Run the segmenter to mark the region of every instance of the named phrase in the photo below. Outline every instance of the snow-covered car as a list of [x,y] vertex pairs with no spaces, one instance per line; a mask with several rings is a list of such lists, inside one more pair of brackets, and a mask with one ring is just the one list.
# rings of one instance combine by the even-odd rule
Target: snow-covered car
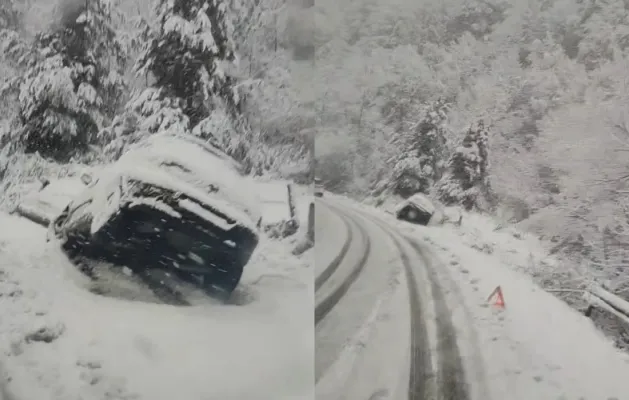
[[[61,241],[62,248],[73,259],[79,257],[89,260],[103,260],[140,274],[149,270],[166,271],[180,279],[200,286],[210,294],[225,298],[234,290],[239,282],[244,268],[258,244],[260,216],[256,209],[256,199],[249,193],[240,165],[228,156],[202,141],[189,136],[166,134],[156,134],[134,145],[116,162],[91,179],[85,190],[71,201],[49,226],[48,239],[56,238]],[[83,267],[82,271],[96,277],[94,267]]]
[[323,197],[324,193],[324,188],[322,180],[318,179],[320,178],[315,178],[314,187],[314,195],[317,197]]
[[396,208],[395,213],[396,218],[401,220],[422,225],[427,225],[437,210],[435,206],[429,198],[423,194],[418,193],[401,202]]
[[283,238],[295,234],[299,228],[299,222],[296,213],[291,184],[283,182],[260,182],[258,185],[258,195],[260,199],[260,205],[262,218],[261,227],[270,237],[277,238]]

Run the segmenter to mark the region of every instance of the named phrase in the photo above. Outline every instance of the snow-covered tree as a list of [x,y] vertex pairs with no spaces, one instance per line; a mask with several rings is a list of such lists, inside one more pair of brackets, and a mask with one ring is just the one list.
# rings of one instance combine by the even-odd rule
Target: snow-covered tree
[[160,0],[157,6],[157,11],[159,18],[159,28],[152,33],[146,49],[141,55],[137,65],[139,73],[146,74],[150,73],[155,80],[154,86],[163,89],[167,95],[181,99],[184,111],[193,126],[209,116],[214,109],[223,106],[234,116],[240,112],[241,100],[234,79],[225,71],[235,59],[235,48],[232,40],[233,28],[228,14],[229,8],[224,0]]
[[436,186],[436,191],[439,198],[445,205],[462,205],[466,210],[479,209],[487,209],[487,204],[482,201],[491,201],[491,192],[489,176],[488,133],[482,120],[468,128],[461,144],[454,152],[450,159],[446,173]]
[[43,156],[60,161],[67,161],[72,157],[86,152],[101,127],[109,122],[119,108],[124,82],[117,67],[124,61],[124,54],[111,25],[112,9],[108,0],[96,0],[88,2],[66,2],[58,25],[36,36],[34,44],[39,57],[31,62],[25,72],[9,82],[5,89],[17,91],[19,106],[16,128],[10,139],[12,146],[21,148],[28,153],[38,152]]
[[440,99],[429,106],[413,129],[398,134],[394,136],[391,144],[394,152],[393,156],[388,160],[388,164],[393,166],[392,176],[390,177],[389,186],[393,193],[404,197],[408,197],[415,193],[420,192],[428,193],[432,186],[441,176],[445,167],[444,157],[446,157],[446,126],[448,105]]
[[177,132],[190,132],[191,127],[189,118],[183,111],[183,101],[178,98],[169,96],[165,89],[158,88],[148,88],[136,94],[127,104],[125,112],[116,117],[110,125],[99,132],[99,142],[106,144],[102,155],[105,161],[114,160],[121,156],[127,146],[140,140],[148,135],[172,129]]

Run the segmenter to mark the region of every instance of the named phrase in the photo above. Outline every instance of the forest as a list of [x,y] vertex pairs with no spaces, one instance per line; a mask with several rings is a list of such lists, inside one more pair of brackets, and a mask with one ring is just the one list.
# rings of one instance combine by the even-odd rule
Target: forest
[[629,258],[627,252],[628,216],[629,146],[627,61],[629,54],[629,2],[618,0],[536,0],[514,1],[492,0],[430,0],[415,2],[408,0],[340,2],[321,0],[315,6],[316,86],[317,127],[315,148],[317,172],[332,189],[362,199],[403,196],[422,191],[442,201],[499,217],[503,222],[534,233],[547,242],[551,253],[566,257],[559,270],[544,271],[541,278],[549,285],[579,287],[596,278],[620,294],[626,295]]
[[141,0],[62,0],[54,2],[34,0],[2,0],[0,4],[0,88],[2,113],[0,117],[0,203],[6,209],[20,200],[20,187],[44,174],[60,177],[71,173],[82,165],[106,164],[116,160],[129,144],[158,131],[172,130],[189,133],[212,143],[243,164],[250,174],[269,174],[304,182],[310,179],[312,152],[310,133],[293,120],[302,118],[295,100],[296,86],[291,72],[292,65],[309,64],[295,55],[299,46],[290,30],[291,7],[282,1],[250,2],[238,0],[155,1]]
[[[64,176],[80,165],[115,161],[129,144],[159,129],[186,130],[213,143],[247,166],[251,174],[272,174],[307,184],[316,172],[329,190],[373,202],[423,191],[446,204],[492,215],[544,239],[553,253],[567,256],[559,270],[546,270],[541,279],[576,287],[597,278],[619,294],[627,290],[629,207],[627,200],[629,138],[627,62],[629,55],[629,2],[618,0],[462,0],[319,1],[255,0],[196,1],[102,0],[84,1],[0,0],[0,108],[0,205],[7,209],[19,201],[21,184],[45,174]],[[210,67],[197,68],[200,60],[211,60]]]

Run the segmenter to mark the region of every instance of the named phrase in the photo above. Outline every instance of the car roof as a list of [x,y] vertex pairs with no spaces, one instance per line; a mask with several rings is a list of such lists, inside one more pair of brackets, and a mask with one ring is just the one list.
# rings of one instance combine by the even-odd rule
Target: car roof
[[182,182],[194,188],[212,192],[208,189],[211,185],[220,189],[216,195],[233,204],[247,213],[256,221],[259,216],[257,200],[243,180],[246,179],[239,164],[223,152],[197,138],[169,133],[157,133],[133,145],[118,161],[118,170],[125,174],[138,176],[137,171],[159,170],[163,175],[169,175],[172,179],[163,179],[161,183],[181,187]]
[[430,213],[434,213],[435,207],[431,200],[423,194],[417,193],[407,199],[408,203],[413,205]]

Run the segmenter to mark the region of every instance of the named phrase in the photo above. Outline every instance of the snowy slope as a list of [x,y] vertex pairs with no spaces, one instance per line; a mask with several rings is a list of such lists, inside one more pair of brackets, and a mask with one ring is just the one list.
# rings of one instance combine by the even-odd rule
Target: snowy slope
[[[535,272],[531,268],[555,268],[551,260],[545,258],[543,247],[531,237],[515,231],[494,232],[495,225],[487,218],[465,213],[461,229],[448,224],[442,227],[419,227],[397,221],[389,215],[367,206],[354,205],[359,208],[389,222],[414,241],[418,242],[428,266],[436,270],[441,285],[445,290],[458,334],[458,341],[468,368],[468,378],[481,400],[511,399],[516,400],[629,399],[629,356],[616,349],[610,341],[587,318],[535,284],[529,275]],[[501,286],[507,307],[501,310],[486,299],[497,286]]]
[[185,308],[95,296],[86,290],[87,281],[65,258],[53,244],[45,244],[45,230],[26,220],[14,216],[0,215],[0,320],[0,350],[3,355],[0,367],[6,374],[6,388],[19,399],[63,400],[142,399],[156,400],[185,399],[299,399],[311,397],[312,363],[312,342],[311,315],[303,310],[312,308],[306,262],[288,255],[290,250],[280,243],[263,241],[246,269],[242,281],[242,305],[218,305],[210,303]]
[[287,182],[276,181],[274,182],[256,182],[258,196],[260,201],[259,205],[261,212],[263,223],[270,224],[280,223],[291,219],[290,207],[288,201],[288,193]]

